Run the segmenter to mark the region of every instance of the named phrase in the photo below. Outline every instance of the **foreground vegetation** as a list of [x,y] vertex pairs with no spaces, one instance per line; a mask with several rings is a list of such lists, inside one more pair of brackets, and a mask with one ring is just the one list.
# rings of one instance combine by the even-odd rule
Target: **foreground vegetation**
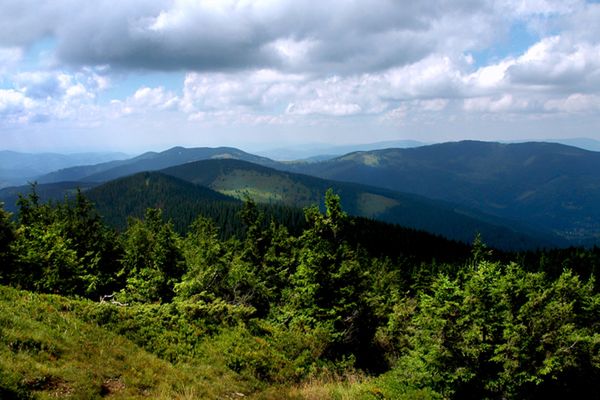
[[305,211],[306,225],[300,233],[292,236],[284,226],[268,220],[250,200],[242,209],[243,235],[224,238],[211,220],[200,216],[181,236],[157,209],[149,209],[143,219],[132,219],[121,234],[109,229],[80,192],[73,201],[41,205],[35,192],[20,201],[17,222],[0,209],[0,310],[0,398],[238,398],[250,396],[266,399],[293,398],[435,399],[440,398],[480,399],[485,398],[530,399],[553,397],[586,397],[600,389],[600,297],[595,279],[599,249],[580,249],[522,254],[494,254],[477,238],[467,254],[463,245],[417,234],[398,236],[396,240],[417,240],[415,250],[431,245],[447,248],[434,259],[394,241],[394,228],[346,216],[336,195],[328,191],[325,214],[312,207]]

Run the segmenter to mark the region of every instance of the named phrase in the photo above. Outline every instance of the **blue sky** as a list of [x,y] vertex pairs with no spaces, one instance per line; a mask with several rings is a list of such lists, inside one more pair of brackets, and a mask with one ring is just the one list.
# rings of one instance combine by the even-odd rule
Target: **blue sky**
[[158,150],[177,145],[192,146],[230,145],[253,150],[308,143],[345,144],[407,139],[429,142],[466,139],[509,140],[588,137],[600,140],[600,3],[580,0],[424,1],[420,2],[328,0],[313,2],[254,0],[143,0],[78,2],[74,0],[4,0],[0,5],[0,148],[25,151]]

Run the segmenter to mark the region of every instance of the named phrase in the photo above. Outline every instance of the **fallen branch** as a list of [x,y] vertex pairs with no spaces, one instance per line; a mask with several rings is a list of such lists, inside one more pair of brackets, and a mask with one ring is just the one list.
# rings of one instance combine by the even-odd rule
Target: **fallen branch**
[[110,301],[110,305],[111,304],[124,307],[130,305],[127,303],[122,303],[116,300],[114,300],[114,294],[110,294],[112,295],[104,295],[100,297],[100,303],[104,303],[108,300]]

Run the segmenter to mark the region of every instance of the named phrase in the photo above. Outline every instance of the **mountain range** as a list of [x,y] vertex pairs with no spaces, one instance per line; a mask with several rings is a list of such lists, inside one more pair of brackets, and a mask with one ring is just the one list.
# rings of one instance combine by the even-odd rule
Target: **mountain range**
[[453,204],[429,199],[411,194],[398,192],[360,184],[354,184],[316,178],[311,176],[281,171],[239,160],[204,160],[164,169],[162,173],[188,181],[240,199],[249,197],[263,203],[282,204],[294,207],[302,207],[322,203],[326,190],[331,188],[340,195],[344,209],[351,215],[367,217],[435,233],[453,239],[470,242],[477,232],[481,232],[490,242],[499,247],[523,248],[535,245],[547,245],[556,244],[551,236],[531,231],[523,226],[516,228],[514,223]]
[[418,194],[427,197],[455,203],[503,218],[520,221],[536,229],[554,233],[573,243],[581,244],[593,242],[600,237],[600,174],[600,153],[554,143],[536,143],[505,144],[471,141],[438,144],[409,149],[390,149],[351,153],[334,159],[316,163],[298,163],[285,165],[290,170],[329,179],[368,184],[389,189]]
[[250,154],[235,148],[226,147],[210,148],[205,147],[197,148],[175,147],[162,152],[148,152],[136,157],[125,160],[114,161],[92,165],[87,165],[62,169],[38,178],[38,183],[51,183],[65,181],[103,182],[139,172],[160,170],[164,168],[198,160],[227,158],[239,159],[261,164],[276,164],[271,159]]
[[85,164],[94,164],[129,158],[129,156],[123,153],[81,153],[69,154],[47,153],[32,154],[5,150],[0,152],[0,188],[24,184],[28,181],[36,180],[40,176],[59,169]]
[[339,145],[335,146],[320,144],[314,144],[298,145],[291,147],[283,147],[257,151],[257,154],[276,160],[283,161],[305,160],[306,161],[318,161],[333,158],[337,156],[357,151],[364,151],[388,148],[410,148],[422,146],[428,144],[423,142],[414,140],[395,140],[393,141],[387,141],[349,145]]
[[[511,144],[488,142],[464,141],[408,148],[395,148],[354,152],[322,161],[279,162],[229,147],[209,148],[190,148],[176,147],[163,152],[150,152],[128,159],[62,169],[40,177],[38,188],[46,198],[60,198],[80,185],[92,193],[103,190],[101,183],[147,171],[160,171],[179,180],[178,185],[195,184],[238,199],[248,196],[259,202],[297,207],[320,203],[327,188],[332,187],[341,195],[344,207],[352,214],[421,229],[463,241],[470,241],[478,230],[490,244],[505,248],[596,244],[600,236],[600,210],[596,206],[600,200],[600,153],[559,144],[538,142]],[[10,210],[17,193],[27,188],[0,189],[0,198]],[[139,181],[121,181],[121,196],[129,196],[123,185],[139,185]]]

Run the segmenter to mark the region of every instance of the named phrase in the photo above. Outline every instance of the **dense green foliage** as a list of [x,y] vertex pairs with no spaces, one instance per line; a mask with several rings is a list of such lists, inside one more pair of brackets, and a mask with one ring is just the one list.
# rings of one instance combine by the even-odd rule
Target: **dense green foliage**
[[89,201],[79,191],[74,200],[51,204],[40,204],[35,188],[28,197],[21,197],[19,201],[20,211],[18,221],[9,250],[5,256],[11,258],[14,262],[4,264],[2,274],[5,280],[24,289],[53,293],[94,297],[113,290],[117,287],[117,275],[121,250],[115,241],[114,233],[105,226]]
[[[219,228],[219,234],[221,238],[227,238],[233,235],[242,238],[244,226],[238,215],[242,208],[241,201],[201,186],[170,176],[159,173],[147,172],[112,181],[86,192],[86,196],[94,202],[106,223],[120,230],[124,230],[127,226],[127,221],[129,217],[143,218],[148,208],[161,208],[166,219],[172,222],[175,230],[181,234],[185,234],[198,215],[202,215],[213,220]],[[270,205],[266,207],[262,207],[262,211],[295,232],[301,231],[304,221],[302,210],[281,205]]]
[[[20,398],[38,394],[55,395],[60,385],[63,396],[98,398],[107,382],[131,382],[131,397],[142,396],[145,377],[128,376],[119,366],[119,372],[61,373],[57,365],[84,365],[69,341],[87,342],[68,329],[61,335],[64,324],[91,333],[95,344],[88,344],[90,357],[103,353],[94,346],[107,346],[101,331],[133,353],[126,339],[161,359],[148,358],[152,370],[173,368],[194,390],[191,396],[222,397],[229,389],[207,392],[190,373],[219,379],[211,370],[227,376],[230,392],[262,393],[265,398],[303,397],[302,391],[293,392],[289,385],[321,381],[321,389],[355,398],[387,398],[534,399],[550,397],[586,397],[600,389],[600,296],[595,282],[600,260],[598,249],[509,254],[488,249],[479,236],[471,247],[418,232],[349,217],[342,209],[340,198],[332,191],[326,192],[323,212],[316,206],[305,209],[305,227],[296,235],[250,200],[237,209],[241,233],[224,237],[213,220],[199,215],[182,235],[158,208],[148,208],[142,218],[132,217],[120,234],[106,226],[89,201],[80,192],[70,201],[41,204],[35,190],[19,201],[20,210],[16,223],[0,208],[0,282],[32,292],[59,294],[66,297],[35,297],[28,304],[27,294],[3,287],[3,305],[15,300],[14,315],[4,309],[1,313],[0,394]],[[45,306],[50,314],[31,321],[24,316],[27,312],[40,313]],[[359,376],[350,387],[335,383],[353,376]],[[164,396],[173,396],[177,389],[170,380]],[[113,354],[109,356],[127,362],[127,356]],[[147,384],[149,393],[158,386]],[[11,372],[12,362],[20,367]]]
[[[250,392],[257,382],[250,379],[242,379],[225,365],[207,354],[206,361],[191,363],[180,359],[176,364],[168,362],[173,353],[184,353],[188,349],[178,348],[171,339],[171,346],[165,346],[164,337],[183,336],[183,323],[189,324],[187,332],[201,331],[201,324],[193,324],[201,316],[212,316],[226,322],[227,307],[222,307],[224,312],[210,314],[197,307],[193,312],[187,311],[188,319],[180,318],[181,326],[176,325],[177,318],[167,322],[175,313],[170,311],[168,306],[119,307],[105,303],[77,300],[55,295],[42,295],[0,286],[0,398],[4,400],[21,399],[99,399],[103,398],[122,399],[186,399],[229,398],[236,392]],[[124,337],[126,336],[139,344],[143,342],[154,347],[151,354]],[[98,320],[105,328],[98,327]]]

